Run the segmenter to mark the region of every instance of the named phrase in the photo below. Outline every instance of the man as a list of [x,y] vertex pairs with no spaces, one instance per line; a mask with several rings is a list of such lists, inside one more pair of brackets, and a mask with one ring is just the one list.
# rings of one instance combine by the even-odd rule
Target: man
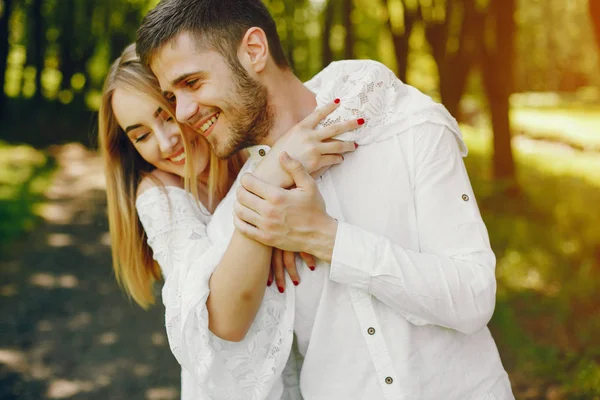
[[[315,182],[287,153],[280,160],[291,178],[267,179],[255,171],[241,178],[213,216],[213,225],[222,224],[220,241],[239,240],[240,235],[283,250],[310,252],[322,260],[313,272],[302,269],[302,282],[295,290],[295,335],[304,361],[300,376],[300,390],[305,399],[513,399],[509,381],[487,326],[495,305],[495,260],[461,157],[467,153],[456,123],[445,110],[415,89],[401,83],[383,65],[369,61],[335,62],[304,86],[288,67],[272,18],[259,0],[163,0],[145,19],[138,32],[137,48],[143,61],[151,67],[167,97],[175,103],[177,120],[194,126],[207,137],[217,155],[225,157],[250,146],[253,160],[276,146],[285,132],[319,106],[340,98],[341,104],[335,119],[362,118],[363,128],[340,138],[356,140],[361,146],[340,165],[331,169]],[[231,210],[235,211],[235,232],[231,223]],[[259,299],[265,287],[254,289]]]

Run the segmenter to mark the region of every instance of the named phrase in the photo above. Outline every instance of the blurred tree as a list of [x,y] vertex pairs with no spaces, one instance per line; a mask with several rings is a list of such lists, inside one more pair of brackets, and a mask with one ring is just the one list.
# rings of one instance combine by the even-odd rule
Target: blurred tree
[[386,24],[391,34],[393,43],[397,67],[397,77],[405,83],[407,80],[408,59],[410,49],[409,42],[414,25],[420,18],[420,7],[418,1],[403,1],[400,5],[402,11],[401,16],[401,20],[398,20],[393,17],[392,7],[394,7],[393,1],[388,0],[383,0],[387,8],[388,17],[386,21]]
[[425,32],[426,38],[431,47],[433,57],[438,67],[440,92],[442,102],[452,115],[461,120],[459,104],[466,88],[468,77],[475,60],[477,45],[481,40],[484,19],[478,10],[476,0],[435,0],[427,7],[420,5],[419,10],[425,25]]
[[44,69],[46,42],[46,38],[45,21],[42,14],[43,0],[33,0],[30,10],[31,15],[30,22],[31,37],[28,46],[31,51],[32,62],[35,69],[35,92],[34,99],[37,103],[41,102],[43,98],[42,81],[42,73]]
[[355,54],[354,50],[355,48],[355,44],[354,25],[352,19],[352,14],[354,10],[354,0],[343,0],[343,23],[346,32],[344,42],[344,59],[355,59]]
[[[66,6],[60,10],[64,13],[62,14],[63,22],[59,36],[60,60],[60,67],[62,74],[61,89],[66,90],[71,89],[71,82],[75,73],[84,73],[86,64],[94,53],[97,43],[92,32],[92,21],[96,5],[94,1],[90,0],[66,0]],[[89,82],[86,78],[80,90],[84,90]]]
[[588,4],[589,14],[591,19],[599,53],[600,53],[600,0],[588,0]]
[[73,56],[73,40],[75,21],[75,0],[64,0],[64,7],[62,8],[63,18],[61,29],[59,34],[60,62],[60,66],[62,74],[61,87],[62,90],[67,90],[71,88],[71,81],[76,69],[76,63]]
[[9,41],[9,22],[12,10],[13,0],[3,0],[2,3],[0,21],[0,116],[3,114],[6,103],[6,94],[4,90],[4,84],[6,80],[6,73],[10,42]]
[[326,0],[326,2],[323,13],[323,32],[321,37],[322,53],[322,64],[323,68],[330,64],[333,60],[333,52],[330,41],[331,39],[331,31],[333,26],[334,18],[334,9],[333,0]]
[[481,70],[484,88],[488,102],[491,117],[493,132],[493,172],[495,180],[504,181],[509,184],[509,190],[516,190],[515,168],[511,144],[511,131],[509,109],[509,97],[513,93],[514,83],[514,57],[516,24],[515,20],[516,0],[490,0],[485,17],[485,30],[481,44]]

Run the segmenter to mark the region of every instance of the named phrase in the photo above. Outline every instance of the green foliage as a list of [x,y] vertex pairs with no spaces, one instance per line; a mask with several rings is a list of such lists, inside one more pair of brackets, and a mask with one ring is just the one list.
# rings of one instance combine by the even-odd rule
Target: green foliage
[[599,371],[600,367],[600,314],[597,305],[600,301],[600,210],[600,158],[597,154],[575,152],[550,143],[544,146],[525,140],[515,142],[515,153],[523,195],[519,198],[508,198],[497,191],[497,187],[490,179],[491,133],[486,129],[476,130],[466,125],[463,130],[471,152],[466,162],[497,258],[498,293],[496,310],[491,327],[517,394],[536,388],[542,393],[557,384],[569,399],[590,398],[585,396],[600,395]]
[[43,152],[26,145],[12,145],[0,140],[0,250],[5,251],[12,242],[23,233],[33,229],[37,221],[36,206],[43,198],[43,193],[47,188],[51,180],[52,173],[55,168],[54,161]]

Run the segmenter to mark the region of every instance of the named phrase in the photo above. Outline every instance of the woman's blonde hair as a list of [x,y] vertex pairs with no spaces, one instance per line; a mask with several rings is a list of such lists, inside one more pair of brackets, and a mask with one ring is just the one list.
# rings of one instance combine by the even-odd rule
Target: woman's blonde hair
[[[154,167],[142,158],[116,120],[112,106],[113,93],[118,88],[136,91],[155,100],[162,109],[173,115],[173,109],[161,93],[158,81],[148,69],[141,64],[135,50],[135,44],[130,44],[111,67],[105,81],[99,113],[99,130],[98,135],[100,151],[103,157],[106,182],[109,227],[111,239],[113,265],[117,281],[124,289],[141,307],[146,308],[154,303],[153,283],[161,278],[160,268],[154,260],[135,207],[136,195],[140,181],[152,171]],[[212,209],[225,195],[231,186],[243,164],[245,157],[241,153],[222,161],[211,152],[209,165],[208,190],[208,208]],[[193,157],[186,157],[184,187],[198,199],[197,180],[194,167]],[[192,145],[185,135],[181,134],[186,154],[194,154]]]

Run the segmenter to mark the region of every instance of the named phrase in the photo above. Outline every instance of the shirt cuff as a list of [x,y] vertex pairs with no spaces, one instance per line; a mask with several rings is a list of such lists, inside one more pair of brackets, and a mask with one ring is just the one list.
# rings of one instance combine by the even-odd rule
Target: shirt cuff
[[344,222],[339,222],[333,251],[329,278],[338,283],[369,291],[370,282],[372,269],[377,265],[377,259],[378,249],[380,245],[380,238],[357,227]]

